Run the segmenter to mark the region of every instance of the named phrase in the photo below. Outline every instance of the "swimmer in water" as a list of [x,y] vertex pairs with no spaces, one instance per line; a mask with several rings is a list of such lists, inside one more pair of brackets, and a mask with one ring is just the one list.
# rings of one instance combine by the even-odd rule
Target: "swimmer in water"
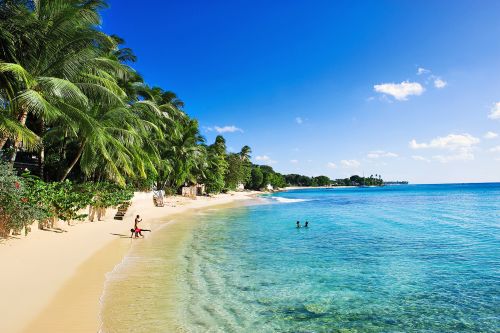
[[306,221],[305,224],[304,228],[305,226],[307,229],[308,225],[308,221]]
[[298,228],[302,227],[300,225],[300,223],[298,220],[296,223],[296,227]]

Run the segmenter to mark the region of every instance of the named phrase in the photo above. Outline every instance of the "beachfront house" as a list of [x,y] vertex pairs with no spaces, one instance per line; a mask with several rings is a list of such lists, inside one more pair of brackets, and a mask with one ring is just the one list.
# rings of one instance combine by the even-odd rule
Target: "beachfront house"
[[187,197],[195,198],[197,196],[201,196],[205,194],[206,193],[204,184],[195,184],[191,185],[185,184],[186,185],[181,188],[181,195]]

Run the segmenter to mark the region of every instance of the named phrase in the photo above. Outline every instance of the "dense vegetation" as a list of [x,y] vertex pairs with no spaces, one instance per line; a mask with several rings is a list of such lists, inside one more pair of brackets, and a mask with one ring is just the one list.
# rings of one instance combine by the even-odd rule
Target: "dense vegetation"
[[[269,167],[251,165],[250,160],[251,148],[245,145],[238,154],[227,152],[225,140],[219,135],[212,144],[207,144],[199,129],[198,122],[184,112],[184,103],[172,92],[159,87],[150,87],[133,68],[136,57],[131,49],[124,47],[124,40],[117,36],[104,34],[99,28],[101,22],[100,11],[107,6],[105,0],[0,0],[0,159],[9,164],[1,164],[0,230],[19,229],[35,220],[57,218],[68,220],[80,218],[76,212],[87,205],[95,207],[110,207],[130,199],[131,189],[153,189],[176,193],[182,185],[204,183],[208,192],[214,193],[234,189],[242,183],[248,188],[259,189],[270,184],[278,188],[285,185],[284,178]],[[20,172],[27,169],[32,173],[19,178],[13,170],[12,166]]]
[[[325,176],[311,178],[298,175],[283,176],[268,166],[253,165],[250,161],[251,148],[245,145],[239,153],[228,153],[225,139],[218,135],[213,143],[207,145],[196,120],[189,117],[184,109],[184,104],[176,94],[161,87],[150,87],[133,68],[136,57],[131,49],[124,47],[124,40],[115,35],[107,35],[99,29],[101,22],[100,11],[107,7],[106,0],[0,0],[0,157],[5,163],[0,164],[0,232],[19,230],[36,220],[49,225],[52,219],[72,220],[82,218],[77,212],[90,205],[99,217],[102,209],[120,204],[130,199],[134,190],[162,190],[168,193],[177,193],[182,186],[200,183],[205,184],[209,194],[235,189],[242,185],[251,189],[262,189],[270,185],[276,188],[292,185],[308,186],[337,184]],[[368,185],[379,184],[380,179],[368,178],[363,183]],[[356,178],[341,184],[361,184]]]
[[380,175],[374,175],[376,176],[371,175],[370,177],[361,177],[357,175],[354,175],[349,178],[341,179],[337,179],[333,181],[333,185],[340,186],[380,186],[384,185],[384,182]]
[[286,183],[290,186],[357,186],[382,186],[384,182],[380,175],[378,175],[367,177],[361,177],[357,175],[354,175],[348,178],[343,179],[339,179],[331,180],[328,176],[309,177],[302,175],[294,174],[290,174],[284,176]]

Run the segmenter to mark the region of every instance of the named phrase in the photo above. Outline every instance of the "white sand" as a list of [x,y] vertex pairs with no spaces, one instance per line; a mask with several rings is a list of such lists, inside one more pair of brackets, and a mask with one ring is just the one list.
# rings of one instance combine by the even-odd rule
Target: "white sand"
[[141,227],[147,229],[151,221],[190,210],[228,203],[239,200],[249,199],[256,192],[241,192],[210,197],[199,197],[195,200],[179,197],[167,198],[165,207],[154,207],[151,193],[136,193],[133,203],[123,221],[112,220],[116,210],[108,210],[105,221],[95,222],[79,223],[74,226],[65,226],[68,232],[60,233],[38,230],[35,226],[29,236],[0,243],[0,312],[2,316],[0,323],[0,333],[29,332],[96,332],[98,323],[99,299],[104,285],[105,273],[111,271],[126,253],[132,242],[140,242],[140,239],[128,240],[118,235],[129,236],[135,215],[140,214],[143,219]]

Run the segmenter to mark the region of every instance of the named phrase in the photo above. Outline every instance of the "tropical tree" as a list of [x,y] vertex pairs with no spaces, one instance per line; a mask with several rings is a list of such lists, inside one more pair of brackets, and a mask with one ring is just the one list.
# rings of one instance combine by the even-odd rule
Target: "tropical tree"
[[222,191],[225,187],[225,183],[224,178],[227,172],[228,165],[226,158],[226,144],[225,140],[222,136],[218,135],[216,138],[214,143],[208,147],[207,152],[207,168],[205,181],[206,187],[209,192],[218,193]]
[[250,188],[255,190],[259,190],[262,188],[263,180],[263,174],[261,170],[258,166],[254,166],[251,171],[251,177],[250,184]]
[[[3,46],[0,50],[0,74],[4,99],[8,116],[12,119],[16,119],[20,127],[24,127],[30,116],[41,121],[36,122],[39,126],[33,131],[43,133],[48,123],[55,121],[64,122],[75,132],[82,126],[90,126],[85,113],[89,106],[89,98],[103,100],[118,100],[124,96],[116,96],[117,89],[110,77],[121,70],[118,63],[102,56],[115,46],[113,39],[96,29],[100,22],[99,10],[105,7],[105,1],[52,0],[50,1],[5,1],[0,4],[0,38]],[[17,151],[23,148],[23,141],[28,143],[26,133],[19,133],[13,136],[11,132],[2,134],[0,141],[0,150],[11,136],[12,152],[10,160],[15,162]]]
[[187,182],[196,183],[198,179],[202,176],[200,173],[205,162],[205,148],[201,144],[204,140],[200,134],[197,121],[189,119],[184,123],[181,122],[174,124],[173,128],[169,128],[169,132],[162,141],[158,143],[158,147],[161,160],[158,170],[157,187],[159,189],[169,188],[175,191],[183,184]]

